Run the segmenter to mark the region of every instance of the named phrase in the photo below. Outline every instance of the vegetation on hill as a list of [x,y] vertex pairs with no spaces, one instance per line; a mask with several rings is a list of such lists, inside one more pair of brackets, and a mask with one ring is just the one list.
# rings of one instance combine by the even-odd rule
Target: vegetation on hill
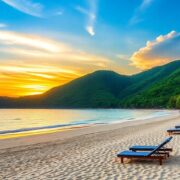
[[63,86],[54,88],[44,94],[44,103],[47,104],[51,104],[51,106],[65,107],[76,108],[76,107],[81,108],[104,108],[102,107],[110,108],[117,107],[118,105],[118,98],[117,98],[119,94],[124,88],[129,86],[130,82],[130,80],[127,76],[123,76],[111,71],[97,71],[95,72],[87,75],[71,82]]
[[112,71],[97,71],[72,81],[65,85],[53,88],[45,93],[41,95],[31,96],[16,98],[12,98],[0,97],[0,107],[3,108],[69,108],[180,108],[180,60],[178,60],[162,66],[156,67],[150,70],[131,76],[127,76],[118,74]]
[[124,99],[120,104],[123,107],[129,107],[134,108],[132,107],[145,108],[155,108],[153,107],[160,108],[179,108],[180,87],[180,68],[174,72],[170,73],[172,74],[170,75],[155,83],[154,83],[150,86],[144,90],[140,92],[136,93],[136,95],[132,96],[132,95],[129,97]]

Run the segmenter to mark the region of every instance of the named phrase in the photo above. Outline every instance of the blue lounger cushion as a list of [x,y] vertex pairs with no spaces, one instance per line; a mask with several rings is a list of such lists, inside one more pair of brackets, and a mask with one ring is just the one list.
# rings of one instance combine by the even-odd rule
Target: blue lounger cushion
[[175,128],[180,128],[180,125],[176,125]]
[[173,137],[169,137],[167,138],[160,144],[156,146],[145,146],[147,145],[142,146],[138,145],[139,146],[136,145],[129,148],[129,149],[133,151],[134,149],[134,151],[138,150],[142,150],[147,151],[145,150],[150,151],[152,151],[160,149],[166,144],[173,139],[171,138]]
[[123,151],[117,154],[118,157],[123,156],[127,156],[131,157],[132,156],[141,157],[145,157],[149,155],[149,152],[139,152],[127,151]]
[[137,150],[149,150],[150,151],[155,149],[156,148],[158,147],[156,146],[147,146],[135,145],[137,146],[133,146],[128,149],[133,151],[134,149],[134,151]]
[[147,152],[140,152],[128,151],[124,151],[117,154],[117,157],[123,157],[121,156],[129,157],[133,156],[140,157],[145,157],[150,156],[154,154],[166,144],[172,140],[172,136],[170,137],[169,137],[162,142],[162,143],[157,146],[152,150]]

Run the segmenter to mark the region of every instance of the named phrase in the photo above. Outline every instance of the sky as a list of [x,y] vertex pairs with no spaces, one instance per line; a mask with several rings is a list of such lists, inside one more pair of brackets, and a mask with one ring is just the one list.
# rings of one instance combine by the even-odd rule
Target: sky
[[78,0],[0,0],[0,96],[7,96],[14,97],[38,94],[42,93],[56,86],[62,85],[74,79],[97,70],[112,70],[121,74],[132,75],[151,68],[168,63],[175,60],[180,59],[180,1],[178,0]]

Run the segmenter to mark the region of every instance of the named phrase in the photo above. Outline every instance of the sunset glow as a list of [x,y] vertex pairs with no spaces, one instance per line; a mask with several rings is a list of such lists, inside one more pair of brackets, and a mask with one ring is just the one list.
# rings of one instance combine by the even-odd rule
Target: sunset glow
[[[10,1],[4,0],[0,2],[1,15],[0,13],[0,96],[8,96],[15,97],[29,95],[40,94],[45,92],[53,87],[62,85],[86,74],[98,70],[112,70],[122,74],[131,75],[156,66],[165,64],[180,58],[180,33],[177,14],[170,12],[170,17],[173,21],[169,22],[164,14],[167,11],[161,11],[159,16],[164,18],[154,17],[153,11],[156,11],[158,6],[164,7],[168,7],[168,2],[161,2],[159,6],[155,1],[139,1],[131,3],[123,2],[123,6],[119,1],[113,3],[109,2],[103,3],[96,0],[79,1],[75,0],[72,3],[68,2],[47,2],[40,0],[22,1]],[[156,18],[158,23],[153,22]]]

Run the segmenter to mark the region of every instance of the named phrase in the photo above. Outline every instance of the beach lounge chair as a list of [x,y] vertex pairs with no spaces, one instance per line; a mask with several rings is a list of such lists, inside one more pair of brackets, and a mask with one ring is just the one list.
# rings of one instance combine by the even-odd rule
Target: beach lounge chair
[[124,151],[117,154],[117,157],[121,159],[121,163],[125,162],[124,161],[124,158],[133,159],[145,159],[158,160],[160,165],[162,165],[162,161],[167,158],[167,156],[164,152],[163,154],[158,151],[163,148],[165,144],[166,145],[172,138],[173,137],[170,137],[168,138],[159,145],[153,150],[151,151],[136,152],[129,150],[131,151]]
[[175,128],[180,128],[180,125],[176,125]]
[[[156,146],[152,146],[142,145],[144,146],[140,145],[134,145],[136,146],[132,146],[128,149],[135,152],[140,151],[152,151],[158,147],[158,145]],[[163,153],[168,155],[169,158],[169,152],[172,152],[172,148],[169,148],[163,147],[159,149],[158,152],[162,154],[163,154]],[[170,138],[166,138],[168,139],[165,139],[166,144],[167,143],[170,141],[166,141],[167,140]],[[170,140],[173,138],[171,136],[171,139]],[[165,143],[164,146],[166,145]]]
[[167,131],[169,135],[176,134],[180,134],[180,128],[170,128],[172,129],[168,129]]

